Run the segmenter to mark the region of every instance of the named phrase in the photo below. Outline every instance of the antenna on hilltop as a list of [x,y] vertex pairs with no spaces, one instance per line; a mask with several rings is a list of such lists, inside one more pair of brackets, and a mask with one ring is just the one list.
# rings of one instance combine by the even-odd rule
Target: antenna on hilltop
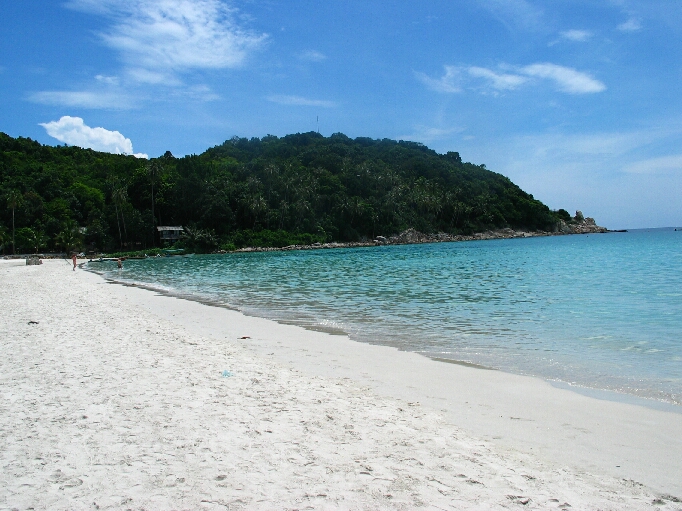
[[319,116],[316,117],[317,121],[317,132],[319,135]]

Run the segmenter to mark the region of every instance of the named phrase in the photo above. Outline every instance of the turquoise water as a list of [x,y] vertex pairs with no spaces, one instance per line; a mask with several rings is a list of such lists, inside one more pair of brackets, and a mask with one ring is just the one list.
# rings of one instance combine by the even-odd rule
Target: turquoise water
[[439,358],[447,358],[596,389],[607,389],[682,405],[682,233],[667,228],[616,233],[434,244],[288,252],[249,253],[126,261],[122,272],[115,269],[113,262],[89,265],[116,280],[141,283],[180,295],[240,309],[245,313],[332,332],[346,333],[358,341],[385,344]]

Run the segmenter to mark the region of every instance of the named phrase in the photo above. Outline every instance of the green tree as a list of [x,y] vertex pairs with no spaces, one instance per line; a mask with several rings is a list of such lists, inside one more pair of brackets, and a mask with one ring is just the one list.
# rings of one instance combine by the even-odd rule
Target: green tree
[[42,247],[46,246],[48,239],[42,231],[38,229],[34,229],[26,227],[17,229],[16,240],[20,249],[27,251],[31,251],[36,254]]
[[26,241],[29,243],[31,248],[34,249],[34,253],[38,253],[40,249],[46,246],[49,240],[49,238],[40,230],[36,229],[32,229],[28,236]]
[[267,210],[267,204],[265,199],[260,195],[249,197],[247,201],[247,207],[253,216],[253,227],[255,228],[257,222],[262,213]]
[[[39,226],[55,243],[67,219],[87,226],[87,241],[108,250],[116,248],[116,233],[122,251],[129,242],[142,242],[148,246],[156,243],[159,222],[215,231],[221,243],[244,241],[275,243],[274,239],[258,233],[274,229],[279,243],[321,234],[328,241],[345,241],[394,234],[411,227],[424,232],[469,233],[485,229],[505,227],[551,230],[559,220],[574,221],[563,209],[554,212],[506,178],[481,166],[462,161],[458,153],[440,154],[417,142],[352,138],[338,133],[328,138],[313,132],[250,139],[234,137],[201,153],[175,159],[171,153],[144,163],[132,156],[108,154],[74,147],[48,147],[26,138],[16,138],[0,133],[0,188],[2,196],[0,219],[12,237],[4,242],[8,253],[10,240],[15,253],[19,248],[19,227]],[[13,198],[4,192],[16,191]]]
[[117,223],[119,235],[120,249],[123,250],[123,237],[121,233],[119,218],[119,211],[123,225],[123,232],[127,243],[127,233],[123,208],[124,203],[126,203],[128,197],[126,184],[121,180],[116,178],[110,179],[111,196],[115,209]]
[[155,184],[157,181],[159,176],[163,170],[163,166],[157,160],[151,160],[145,167],[146,173],[150,181],[151,185],[151,201],[152,223],[152,234],[153,246],[155,246],[156,232],[155,202],[154,189]]
[[185,227],[181,237],[181,244],[188,249],[199,252],[208,252],[217,248],[219,241],[213,230],[200,229],[194,226]]
[[572,221],[572,217],[568,211],[562,208],[552,212],[561,220],[568,222]]
[[94,249],[102,250],[105,246],[107,238],[107,231],[105,225],[106,223],[102,215],[92,213],[88,220],[86,235],[86,241],[92,245]]
[[2,225],[0,225],[0,247],[2,247],[3,255],[6,241],[9,239],[8,234],[6,228]]
[[18,206],[22,203],[23,199],[23,195],[17,189],[13,189],[6,193],[7,208],[12,210],[12,240],[13,254],[16,254],[15,229],[15,211]]
[[74,221],[68,221],[63,224],[62,229],[57,235],[55,239],[55,244],[63,249],[67,253],[82,247],[82,235],[77,223]]

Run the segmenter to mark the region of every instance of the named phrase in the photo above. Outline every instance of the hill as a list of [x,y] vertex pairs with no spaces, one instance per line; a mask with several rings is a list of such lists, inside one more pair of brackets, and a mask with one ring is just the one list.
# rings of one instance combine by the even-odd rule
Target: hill
[[0,132],[0,193],[4,207],[0,213],[0,232],[7,248],[11,246],[12,220],[15,226],[17,251],[64,250],[86,246],[103,250],[146,249],[159,243],[154,225],[181,225],[186,227],[185,244],[200,250],[251,245],[281,246],[299,243],[358,240],[392,235],[410,228],[426,233],[442,232],[455,235],[505,228],[553,231],[561,221],[572,219],[565,210],[553,211],[505,177],[482,166],[462,161],[457,152],[439,154],[420,143],[385,139],[355,138],[337,134],[328,137],[312,132],[281,137],[233,138],[198,155],[176,158],[170,153],[148,161],[75,147],[43,145],[28,138],[13,138]]

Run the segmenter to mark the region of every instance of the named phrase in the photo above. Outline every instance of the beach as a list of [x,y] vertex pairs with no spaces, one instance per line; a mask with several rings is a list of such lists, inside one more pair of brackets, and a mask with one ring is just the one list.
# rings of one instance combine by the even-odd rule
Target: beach
[[312,331],[130,286],[111,284],[92,272],[71,270],[70,260],[46,260],[42,266],[28,266],[16,261],[0,261],[1,302],[0,439],[0,509],[544,509],[682,509],[682,413],[615,400],[596,399],[534,378],[437,361],[388,347],[357,343],[344,336]]

